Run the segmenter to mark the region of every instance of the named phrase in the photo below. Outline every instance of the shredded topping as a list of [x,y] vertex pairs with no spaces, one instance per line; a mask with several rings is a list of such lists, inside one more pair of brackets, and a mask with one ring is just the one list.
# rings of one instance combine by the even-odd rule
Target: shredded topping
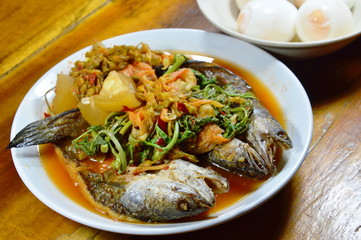
[[[108,116],[103,125],[91,126],[84,134],[73,140],[73,146],[83,153],[96,159],[96,156],[103,155],[102,162],[105,155],[113,160],[111,167],[121,173],[125,172],[129,167],[143,171],[162,168],[163,164],[170,160],[182,158],[193,162],[197,162],[197,155],[210,151],[218,144],[224,143],[247,130],[250,115],[253,109],[252,99],[254,95],[250,93],[241,94],[232,92],[228,87],[218,85],[217,78],[210,79],[201,73],[191,68],[182,68],[182,64],[188,59],[182,55],[169,55],[152,51],[144,44],[139,47],[120,46],[108,49],[101,46],[95,46],[93,50],[87,54],[87,61],[77,62],[71,75],[76,78],[75,93],[79,98],[96,94],[100,91],[102,82],[110,71],[114,70],[132,78],[136,85],[135,96],[141,103],[140,107],[132,108],[123,107],[121,111],[113,112]],[[157,76],[154,66],[158,65],[163,64],[164,73]],[[89,79],[89,72],[96,73],[95,81]],[[91,91],[89,87],[91,85],[97,89]],[[87,91],[81,91],[84,87]]]

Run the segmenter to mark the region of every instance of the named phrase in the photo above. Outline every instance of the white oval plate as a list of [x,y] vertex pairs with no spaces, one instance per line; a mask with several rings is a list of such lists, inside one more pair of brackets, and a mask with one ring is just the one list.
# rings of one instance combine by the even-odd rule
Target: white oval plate
[[[286,185],[297,171],[306,155],[310,143],[312,131],[312,113],[309,100],[302,86],[294,74],[282,63],[264,51],[252,45],[232,37],[200,30],[184,29],[159,29],[126,34],[103,41],[105,46],[120,45],[135,45],[145,41],[152,49],[167,50],[189,50],[227,60],[251,72],[272,90],[279,102],[286,118],[287,130],[294,144],[292,149],[284,153],[281,164],[282,168],[279,174],[269,179],[258,189],[233,205],[212,215],[209,219],[187,222],[164,224],[138,224],[115,221],[89,211],[67,197],[57,188],[49,178],[43,167],[37,152],[37,146],[18,149],[12,149],[13,161],[18,172],[23,181],[33,194],[47,206],[66,217],[82,224],[107,231],[129,234],[146,235],[159,235],[181,233],[207,228],[230,220],[248,212],[263,203],[270,198]],[[73,54],[56,65],[40,78],[27,94],[19,107],[15,116],[11,132],[11,138],[28,124],[41,118],[45,108],[44,93],[55,85],[57,72],[68,73],[76,60],[84,59],[85,52],[89,51],[92,47],[87,47]]]

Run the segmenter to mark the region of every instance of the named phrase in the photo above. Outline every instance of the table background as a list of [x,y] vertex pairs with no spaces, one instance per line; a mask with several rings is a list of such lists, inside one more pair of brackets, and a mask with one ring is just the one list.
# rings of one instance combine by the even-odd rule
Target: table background
[[320,58],[308,60],[282,60],[298,77],[308,93],[311,100],[314,117],[314,128],[313,139],[305,162],[290,183],[277,195],[259,208],[239,218],[212,228],[194,232],[170,236],[153,237],[116,234],[102,231],[85,226],[61,216],[40,202],[23,184],[13,165],[10,151],[5,149],[9,141],[11,124],[16,110],[22,99],[33,84],[54,65],[69,55],[84,47],[114,36],[135,31],[159,28],[193,28],[216,32],[220,32],[207,21],[198,8],[195,0],[113,0],[82,0],[72,1],[14,0],[10,1],[0,0],[0,107],[1,111],[0,126],[0,239],[185,239],[191,237],[197,239],[248,239],[361,239],[361,115],[361,38],[336,53]]

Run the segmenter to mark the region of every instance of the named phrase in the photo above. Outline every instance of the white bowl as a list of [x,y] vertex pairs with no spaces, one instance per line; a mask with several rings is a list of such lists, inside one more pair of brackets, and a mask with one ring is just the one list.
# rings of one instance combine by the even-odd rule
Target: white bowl
[[[273,196],[287,184],[301,165],[306,155],[311,139],[313,122],[311,106],[306,93],[295,75],[282,63],[266,52],[250,44],[229,36],[197,30],[185,29],[159,29],[132,33],[112,38],[103,42],[104,46],[120,45],[124,44],[131,45],[136,45],[144,41],[153,49],[168,50],[186,50],[193,51],[210,56],[227,60],[248,70],[265,84],[273,93],[279,102],[286,121],[286,128],[294,144],[293,148],[284,152],[281,161],[281,168],[280,173],[268,180],[258,189],[231,206],[214,214],[209,218],[196,221],[165,224],[138,224],[115,221],[97,214],[86,209],[70,199],[59,190],[49,178],[38,156],[37,147],[31,147],[12,150],[13,161],[18,172],[23,181],[33,194],[45,204],[62,215],[80,223],[96,228],[108,231],[128,234],[151,235],[172,234],[197,230],[213,226],[230,220],[248,212],[257,207]],[[19,107],[14,120],[11,132],[11,138],[29,123],[40,119],[45,108],[44,93],[55,85],[57,72],[69,73],[72,64],[79,59],[84,59],[84,54],[92,48],[88,47],[63,60],[52,68],[38,80],[25,97]]]
[[239,11],[235,0],[197,0],[198,5],[202,12],[209,21],[222,31],[230,35],[258,46],[278,56],[294,59],[302,59],[318,57],[332,53],[342,48],[350,43],[360,36],[361,32],[361,1],[357,0],[353,9],[355,22],[355,29],[351,34],[337,38],[328,40],[313,42],[284,42],[270,41],[258,39],[245,35],[237,31],[237,26],[236,21]]

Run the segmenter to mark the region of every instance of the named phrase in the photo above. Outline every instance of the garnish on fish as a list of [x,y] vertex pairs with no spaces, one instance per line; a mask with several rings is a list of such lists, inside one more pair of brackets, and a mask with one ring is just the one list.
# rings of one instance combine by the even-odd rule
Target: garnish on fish
[[[250,117],[247,131],[236,140],[226,144],[217,146],[215,150],[209,153],[209,161],[222,168],[227,169],[235,173],[253,178],[260,179],[267,177],[270,173],[274,175],[277,171],[274,161],[276,150],[279,147],[286,149],[292,148],[292,142],[286,132],[279,123],[257,99],[252,97],[253,111]],[[196,61],[189,61],[184,66],[194,69],[200,72],[210,79],[215,79],[227,89],[231,89],[237,93],[245,94],[250,92],[251,88],[242,78],[228,70],[212,63]]]
[[[17,134],[7,148],[22,147],[46,143],[53,143],[61,154],[72,178],[80,184],[83,193],[93,205],[118,219],[126,216],[148,222],[162,222],[196,215],[214,206],[216,194],[227,192],[229,188],[228,180],[213,170],[199,166],[199,162],[206,160],[215,165],[238,175],[254,179],[265,179],[276,172],[274,157],[277,148],[282,147],[287,149],[292,147],[292,143],[284,129],[280,125],[260,103],[245,81],[233,73],[215,64],[189,60],[183,55],[175,55],[152,51],[146,46],[121,46],[108,49],[98,45],[89,53],[86,61],[76,63],[67,81],[74,81],[74,94],[79,100],[75,109],[31,123]],[[101,169],[93,165],[103,165]]]

